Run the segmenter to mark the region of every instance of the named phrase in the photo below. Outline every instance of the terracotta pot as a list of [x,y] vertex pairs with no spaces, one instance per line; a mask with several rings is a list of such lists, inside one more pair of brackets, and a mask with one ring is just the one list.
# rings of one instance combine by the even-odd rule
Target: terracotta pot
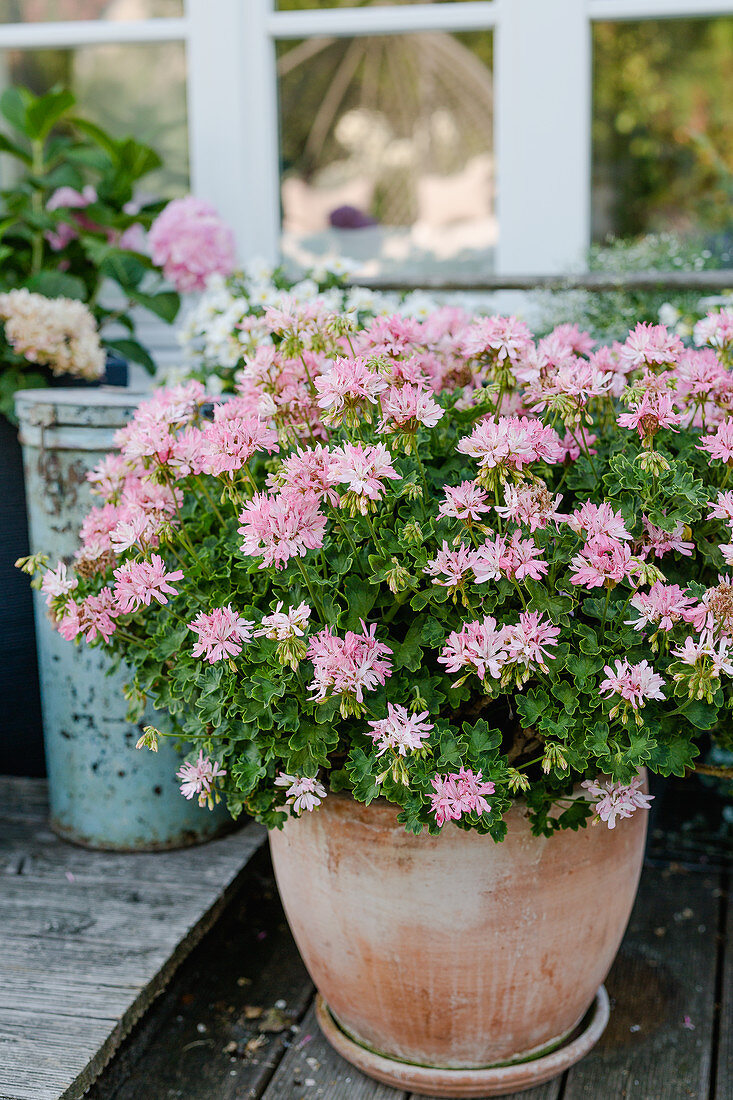
[[[408,835],[397,821],[397,809],[381,799],[366,807],[346,795],[330,795],[317,811],[292,820],[269,836],[275,871],[286,914],[303,959],[346,1043],[333,1044],[362,1068],[387,1082],[443,1096],[488,1096],[493,1078],[482,1078],[485,1068],[530,1057],[568,1041],[590,1008],[618,950],[633,904],[641,868],[647,816],[641,811],[610,830],[603,826],[561,832],[548,839],[532,837],[522,803],[516,803],[507,815],[508,836],[501,844],[448,823],[438,837]],[[555,1056],[526,1063],[519,1075],[502,1076],[501,1091],[530,1086],[561,1072],[568,1064]],[[440,1068],[441,1072],[414,1073],[401,1063]],[[575,1044],[572,1062],[588,1049]],[[593,1042],[598,1038],[597,1011]]]

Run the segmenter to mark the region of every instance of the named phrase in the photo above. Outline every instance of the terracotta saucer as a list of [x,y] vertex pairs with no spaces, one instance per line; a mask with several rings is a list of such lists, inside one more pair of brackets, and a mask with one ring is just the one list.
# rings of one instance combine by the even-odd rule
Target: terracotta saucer
[[448,1069],[403,1063],[371,1050],[352,1039],[338,1024],[320,994],[316,1000],[316,1012],[319,1025],[330,1045],[345,1059],[367,1075],[397,1089],[417,1092],[423,1095],[444,1098],[481,1098],[504,1095],[538,1086],[559,1075],[586,1055],[598,1041],[609,1020],[609,1000],[605,987],[601,985],[591,1007],[581,1023],[562,1044],[548,1052],[524,1061],[476,1069]]

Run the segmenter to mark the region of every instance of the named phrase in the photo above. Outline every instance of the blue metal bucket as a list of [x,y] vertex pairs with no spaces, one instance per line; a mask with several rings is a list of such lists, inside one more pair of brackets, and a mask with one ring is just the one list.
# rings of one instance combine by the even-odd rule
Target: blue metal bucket
[[[182,847],[208,840],[232,824],[224,806],[211,811],[183,798],[175,774],[181,759],[173,742],[162,738],[158,754],[134,748],[144,724],[160,724],[152,711],[139,726],[126,722],[127,705],[120,690],[129,677],[123,668],[107,676],[110,660],[101,649],[72,645],[61,638],[48,621],[43,595],[33,592],[46,758],[49,781],[50,824],[58,834],[78,844],[100,849],[147,851]],[[23,390],[15,397],[23,452],[31,550],[70,561],[77,548],[77,532],[93,500],[85,476],[114,445],[114,432],[128,421],[144,394],[102,389]]]

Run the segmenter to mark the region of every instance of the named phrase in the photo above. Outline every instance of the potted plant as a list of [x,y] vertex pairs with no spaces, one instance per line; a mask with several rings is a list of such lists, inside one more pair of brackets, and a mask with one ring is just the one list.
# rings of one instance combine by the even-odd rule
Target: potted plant
[[[320,1020],[330,1040],[354,1063],[384,1081],[431,1096],[488,1096],[540,1083],[580,1058],[602,1032],[609,1005],[599,988],[618,948],[636,891],[649,802],[644,770],[679,775],[694,767],[701,730],[731,743],[733,583],[728,572],[733,521],[730,315],[709,318],[704,350],[688,350],[661,326],[638,325],[623,344],[594,350],[587,334],[565,325],[537,344],[515,318],[463,319],[448,309],[423,321],[379,316],[362,329],[351,316],[293,302],[264,313],[270,338],[249,357],[237,395],[208,407],[196,382],[157,393],[119,434],[120,450],[91,475],[102,502],[86,520],[74,570],[61,563],[37,578],[61,635],[112,648],[135,668],[130,696],[150,698],[194,749],[180,773],[183,795],[251,814],[269,827],[276,874],[293,933],[321,994]],[[140,743],[155,749],[162,732],[148,727]]]
[[[213,270],[227,274],[233,266],[233,236],[207,205],[191,197],[172,201],[146,198],[139,191],[147,175],[162,163],[154,150],[130,138],[117,139],[74,113],[74,96],[61,89],[40,97],[23,88],[8,88],[0,97],[5,132],[0,132],[0,152],[9,160],[11,185],[0,192],[0,482],[3,504],[0,544],[0,582],[4,597],[0,620],[0,687],[12,703],[6,726],[10,734],[0,742],[0,772],[43,773],[32,611],[26,585],[19,584],[12,563],[28,551],[26,505],[13,397],[20,388],[126,385],[128,360],[140,364],[152,374],[156,364],[135,335],[135,309],[146,309],[169,324],[178,314],[180,289],[203,286],[204,274]],[[177,231],[177,263],[170,242],[171,223]],[[73,347],[63,348],[64,333],[71,333]],[[78,335],[83,327],[86,333],[83,346]]]

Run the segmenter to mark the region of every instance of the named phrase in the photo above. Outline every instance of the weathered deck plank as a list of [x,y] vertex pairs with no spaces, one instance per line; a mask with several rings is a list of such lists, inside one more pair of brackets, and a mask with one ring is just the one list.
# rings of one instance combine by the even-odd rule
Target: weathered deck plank
[[730,895],[730,884],[727,875],[720,890],[722,911],[721,929],[725,937],[721,946],[719,962],[721,967],[719,1016],[718,1020],[719,1034],[715,1072],[715,1092],[713,1100],[729,1100],[733,1095],[733,947],[733,908]]
[[176,967],[202,937],[231,894],[249,858],[263,844],[264,832],[254,825],[200,848],[152,855],[129,855],[91,852],[67,845],[50,834],[45,824],[45,785],[38,781],[2,779],[0,783],[0,925],[0,1100],[77,1100],[96,1077],[128,1031],[170,979]]
[[315,1010],[312,1005],[305,1017],[299,1034],[285,1055],[264,1094],[263,1100],[407,1100],[407,1094],[387,1087],[363,1075],[334,1052],[322,1036],[315,1017]]
[[714,1028],[719,896],[719,876],[646,867],[639,893],[623,946],[606,983],[613,1004],[610,1024],[595,1050],[569,1072],[562,1100],[598,1100],[602,1097],[618,1097],[627,1100],[687,1100],[709,1097]]
[[299,1041],[290,1025],[297,1025],[312,998],[312,986],[285,923],[264,852],[249,865],[240,894],[181,969],[169,988],[142,1020],[85,1100],[159,1100],[163,1097],[178,1097],[190,1100],[247,1100],[261,1096],[291,1039]]

